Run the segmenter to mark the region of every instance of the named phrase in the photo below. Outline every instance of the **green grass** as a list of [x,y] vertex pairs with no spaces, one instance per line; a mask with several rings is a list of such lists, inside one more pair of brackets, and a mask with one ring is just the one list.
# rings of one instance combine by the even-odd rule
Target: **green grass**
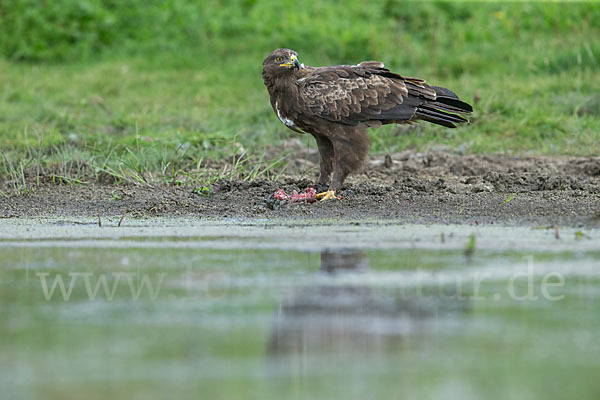
[[220,177],[276,177],[285,165],[276,150],[285,139],[299,136],[285,128],[273,114],[260,75],[262,58],[277,46],[295,48],[305,64],[354,63],[367,59],[379,59],[394,71],[454,89],[461,97],[475,106],[471,124],[452,130],[421,123],[412,127],[388,127],[371,131],[373,153],[444,148],[478,153],[598,155],[600,148],[600,42],[600,7],[593,3],[473,3],[380,1],[373,3],[354,1],[321,3],[313,0],[300,7],[290,1],[228,1],[199,5],[192,1],[154,2],[143,8],[137,0],[121,2],[61,2],[62,8],[32,6],[28,0],[17,0],[0,13],[0,50],[4,57],[0,61],[0,175],[14,187],[50,175],[74,183],[109,175],[112,181],[195,183],[204,184]]

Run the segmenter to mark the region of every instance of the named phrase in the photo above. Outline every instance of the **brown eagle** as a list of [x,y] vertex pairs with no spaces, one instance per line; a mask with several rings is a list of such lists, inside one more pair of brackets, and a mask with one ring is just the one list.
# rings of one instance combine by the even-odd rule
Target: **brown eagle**
[[320,156],[320,173],[318,185],[328,186],[328,191],[317,195],[324,200],[336,198],[335,191],[339,190],[348,174],[359,168],[367,156],[369,143],[367,127],[379,127],[384,124],[401,123],[422,120],[454,129],[456,124],[468,121],[462,116],[472,112],[472,107],[459,99],[455,93],[445,88],[427,85],[423,79],[405,77],[385,69],[383,63],[370,61],[352,65],[341,65],[318,67],[310,67],[300,63],[296,52],[289,49],[277,49],[267,56],[263,62],[262,77],[269,93],[272,107],[281,122],[294,131],[313,135],[316,140]]

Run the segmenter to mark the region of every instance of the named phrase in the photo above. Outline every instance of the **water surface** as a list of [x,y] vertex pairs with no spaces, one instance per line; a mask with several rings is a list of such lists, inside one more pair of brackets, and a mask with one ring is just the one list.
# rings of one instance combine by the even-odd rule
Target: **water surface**
[[598,232],[561,229],[557,240],[554,229],[447,226],[412,226],[376,220],[340,224],[335,221],[238,221],[139,220],[117,229],[107,221],[103,227],[66,220],[0,221],[0,383],[4,398],[32,399],[103,398],[158,399],[188,396],[213,399],[350,398],[488,399],[597,398],[600,394],[600,273]]

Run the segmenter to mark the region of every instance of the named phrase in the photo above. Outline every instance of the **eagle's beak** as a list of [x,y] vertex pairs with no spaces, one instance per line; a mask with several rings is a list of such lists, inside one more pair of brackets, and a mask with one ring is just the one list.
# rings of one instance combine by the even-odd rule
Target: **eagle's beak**
[[283,63],[279,65],[283,67],[294,68],[299,69],[300,67],[299,61],[295,55],[292,55],[290,58],[291,61],[287,63]]

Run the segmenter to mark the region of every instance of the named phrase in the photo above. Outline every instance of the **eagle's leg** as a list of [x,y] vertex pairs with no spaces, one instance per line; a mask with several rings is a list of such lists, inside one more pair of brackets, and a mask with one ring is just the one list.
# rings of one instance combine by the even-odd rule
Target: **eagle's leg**
[[317,185],[319,189],[322,187],[328,187],[330,183],[331,175],[333,171],[334,148],[332,143],[327,137],[316,134],[314,136],[316,140],[319,152],[320,158],[320,173]]
[[321,200],[336,199],[335,192],[341,188],[348,174],[360,168],[366,158],[368,153],[369,141],[365,126],[358,126],[351,130],[349,128],[344,132],[345,136],[332,138],[332,142],[334,150],[333,167],[333,174],[332,181],[327,192],[316,195],[323,198]]

